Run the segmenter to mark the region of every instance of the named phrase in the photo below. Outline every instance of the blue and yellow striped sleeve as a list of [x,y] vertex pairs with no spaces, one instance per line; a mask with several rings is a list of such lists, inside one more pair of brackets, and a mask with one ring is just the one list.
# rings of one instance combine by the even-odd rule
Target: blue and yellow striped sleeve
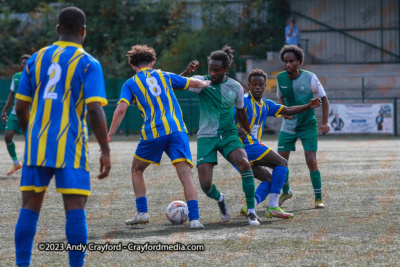
[[121,91],[120,96],[118,103],[118,105],[121,101],[127,103],[128,105],[135,104],[136,104],[136,100],[129,85],[128,84],[129,79],[128,81],[123,84]]
[[281,117],[281,113],[280,115],[281,110],[286,106],[278,104],[277,104],[273,101],[269,100],[265,100],[267,108],[268,108],[268,114],[267,116]]
[[172,88],[175,89],[185,89],[185,90],[189,88],[189,84],[190,80],[189,78],[183,77],[173,73],[168,73],[169,76],[172,84]]
[[14,92],[17,92],[16,96],[15,94],[16,99],[22,100],[28,102],[32,102],[33,95],[34,93],[32,89],[32,84],[29,75],[28,63],[33,62],[30,60],[28,60],[21,76],[19,83],[18,88],[14,88]]
[[100,63],[96,60],[91,58],[86,66],[87,70],[83,87],[84,96],[86,104],[93,102],[100,102],[103,107],[108,104],[106,96],[105,85],[104,81],[103,72]]

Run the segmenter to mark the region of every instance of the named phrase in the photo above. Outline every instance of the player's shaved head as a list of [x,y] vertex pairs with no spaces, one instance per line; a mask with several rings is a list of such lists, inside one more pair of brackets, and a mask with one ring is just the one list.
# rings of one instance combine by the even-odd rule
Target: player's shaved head
[[58,20],[58,24],[60,32],[60,34],[69,35],[75,35],[79,33],[83,28],[85,28],[86,21],[86,17],[84,12],[80,9],[76,7],[68,7],[63,9],[62,9],[59,15]]
[[156,60],[156,54],[155,50],[151,47],[149,47],[146,45],[136,45],[131,47],[131,49],[126,55],[129,61],[129,64],[137,67],[141,67],[147,65]]

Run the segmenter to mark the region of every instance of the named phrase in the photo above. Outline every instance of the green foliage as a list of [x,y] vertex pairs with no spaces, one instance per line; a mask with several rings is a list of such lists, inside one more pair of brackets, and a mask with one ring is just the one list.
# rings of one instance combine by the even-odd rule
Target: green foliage
[[[97,58],[102,64],[106,78],[112,78],[129,77],[134,74],[127,62],[125,55],[132,45],[139,44],[146,44],[155,48],[158,56],[157,62],[155,67],[178,73],[185,69],[189,61],[196,59],[201,63],[199,73],[206,73],[207,57],[212,51],[220,49],[226,44],[230,44],[235,51],[235,66],[232,71],[238,70],[244,65],[240,60],[240,55],[246,55],[258,58],[265,58],[265,52],[270,49],[277,51],[283,44],[285,23],[289,15],[287,0],[276,1],[272,0],[243,1],[232,5],[222,1],[202,0],[196,3],[177,0],[141,1],[101,0],[91,1],[77,0],[72,3],[85,11],[87,18],[87,37],[84,44],[85,50]],[[52,43],[58,39],[56,32],[57,15],[60,10],[67,5],[67,1],[58,1],[58,4],[46,4],[51,1],[18,0],[20,1],[8,1],[2,6],[0,20],[0,32],[1,36],[0,47],[2,54],[0,58],[0,77],[11,77],[16,70],[20,55],[26,53],[33,53],[39,49]],[[193,29],[191,22],[195,15],[200,16],[202,27]],[[22,21],[10,15],[15,13],[27,13],[28,17]]]

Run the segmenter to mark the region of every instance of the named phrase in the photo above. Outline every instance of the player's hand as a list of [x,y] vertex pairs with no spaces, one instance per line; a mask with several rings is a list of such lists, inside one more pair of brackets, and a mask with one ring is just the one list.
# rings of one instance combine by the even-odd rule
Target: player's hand
[[328,123],[324,124],[322,124],[320,128],[323,135],[325,135],[330,131],[330,127]]
[[192,61],[188,64],[188,65],[186,69],[187,74],[189,74],[196,71],[199,65],[199,62],[196,60]]
[[107,177],[109,174],[111,167],[111,162],[109,152],[107,153],[103,153],[102,151],[100,158],[100,173],[97,177],[98,179],[102,179]]
[[247,135],[247,133],[243,128],[239,128],[238,126],[238,133],[239,137],[243,140],[246,139]]
[[6,112],[2,112],[1,117],[1,121],[2,119],[3,123],[6,123],[8,118],[7,113]]
[[282,115],[283,119],[291,120],[293,117],[293,116],[286,115]]
[[314,109],[322,105],[322,103],[321,99],[317,97],[318,98],[311,99],[309,103],[309,107],[312,109]]
[[206,84],[204,87],[200,87],[203,89],[209,87],[211,83],[211,80],[205,80],[202,82]]
[[113,136],[109,134],[108,133],[107,138],[108,143],[110,143],[112,140]]

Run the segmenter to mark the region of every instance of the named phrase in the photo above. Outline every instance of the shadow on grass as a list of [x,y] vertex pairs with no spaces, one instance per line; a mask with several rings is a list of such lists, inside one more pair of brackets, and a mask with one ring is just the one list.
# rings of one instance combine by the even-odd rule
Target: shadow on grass
[[[118,238],[129,239],[135,240],[139,238],[156,237],[167,237],[173,234],[185,232],[189,233],[198,233],[206,231],[207,233],[211,233],[215,231],[215,234],[221,233],[221,230],[232,229],[234,232],[236,228],[237,229],[242,231],[244,226],[249,228],[247,229],[252,229],[263,228],[272,224],[279,223],[274,220],[262,219],[260,226],[253,226],[249,226],[246,218],[232,218],[230,222],[228,223],[219,222],[215,223],[206,223],[202,222],[205,228],[201,229],[191,229],[188,224],[184,225],[171,225],[170,223],[153,225],[145,225],[125,226],[118,227]],[[89,236],[89,240],[104,240],[103,236],[97,235],[95,236]],[[157,227],[158,229],[154,228]]]
[[3,180],[15,180],[19,178],[20,177],[10,176],[0,176],[0,181]]

